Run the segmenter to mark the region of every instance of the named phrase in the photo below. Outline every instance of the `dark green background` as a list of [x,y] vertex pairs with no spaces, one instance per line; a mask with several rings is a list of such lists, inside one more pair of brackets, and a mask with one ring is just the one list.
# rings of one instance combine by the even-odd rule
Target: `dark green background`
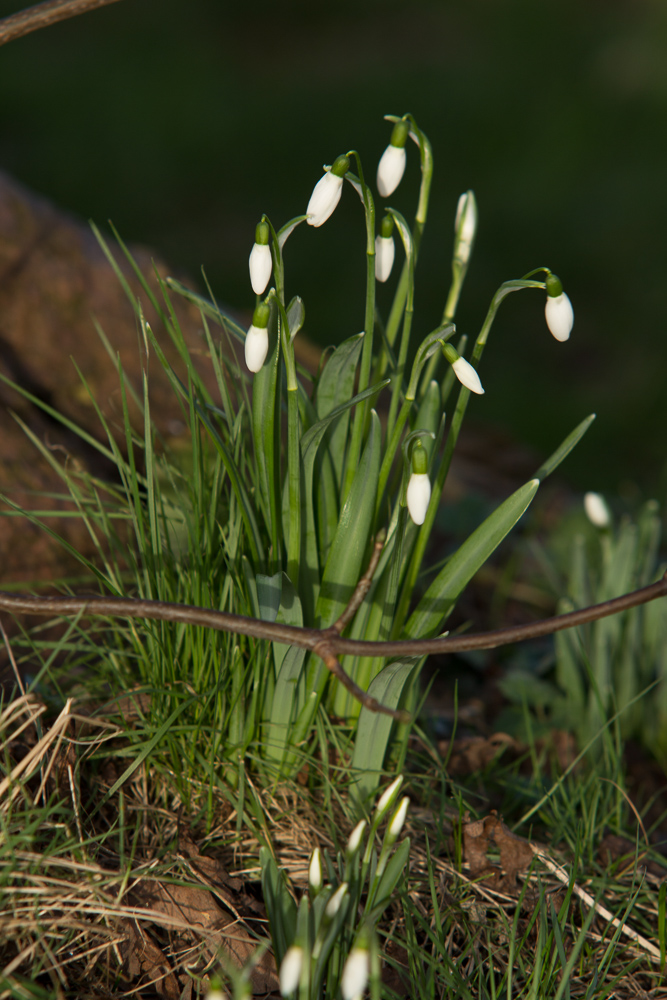
[[[480,210],[478,241],[458,317],[460,330],[475,334],[498,284],[544,264],[558,272],[575,306],[575,327],[569,344],[557,344],[545,330],[541,292],[511,296],[499,314],[481,370],[487,395],[473,401],[472,414],[546,453],[588,412],[597,410],[598,420],[563,471],[580,488],[659,491],[665,472],[667,341],[664,317],[667,205],[667,4],[662,0],[581,0],[556,4],[495,0],[348,3],[265,2],[234,4],[210,0],[122,0],[117,4],[20,39],[0,49],[0,166],[62,206],[99,222],[111,217],[126,239],[144,242],[193,275],[203,263],[218,297],[240,311],[252,307],[246,264],[256,220],[265,210],[277,226],[304,209],[322,165],[350,147],[359,149],[370,177],[390,134],[382,114],[412,112],[433,142],[436,165],[432,204],[418,275],[415,332],[424,334],[437,322],[447,290],[454,210],[460,191],[474,187]],[[308,336],[324,344],[354,333],[363,325],[364,230],[360,206],[350,188],[328,225],[316,231],[302,227],[287,245],[288,291],[305,297]],[[405,181],[391,201],[412,219],[418,159],[412,154]],[[19,10],[20,3],[0,0],[0,16]]]

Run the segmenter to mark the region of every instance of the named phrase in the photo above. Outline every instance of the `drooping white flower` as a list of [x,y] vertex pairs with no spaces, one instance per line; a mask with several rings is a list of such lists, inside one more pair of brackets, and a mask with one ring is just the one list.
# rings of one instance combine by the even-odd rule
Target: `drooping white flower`
[[279,977],[280,990],[283,997],[288,996],[295,992],[299,984],[300,979],[303,966],[304,956],[303,948],[296,946],[292,946],[287,949],[280,966]]
[[452,367],[459,381],[467,388],[471,391],[477,394],[484,394],[485,391],[482,386],[481,382],[477,373],[470,363],[460,356],[457,360],[452,363]]
[[379,194],[383,197],[388,197],[396,190],[404,174],[406,163],[406,152],[405,147],[409,132],[409,123],[403,119],[395,123],[392,133],[390,143],[385,150],[378,165],[376,182]]
[[314,227],[319,227],[329,218],[335,209],[341,197],[343,181],[345,174],[349,168],[349,159],[344,156],[339,156],[331,167],[316,184],[311,195],[306,212],[308,224]]
[[404,174],[406,163],[406,151],[404,147],[398,147],[390,144],[385,150],[378,164],[377,177],[377,188],[381,197],[388,197],[396,190]]
[[546,279],[547,299],[545,309],[545,315],[548,328],[554,337],[561,342],[567,341],[573,327],[574,320],[573,309],[569,298],[563,291],[560,279],[556,275],[549,273]]
[[443,353],[445,358],[452,367],[456,376],[461,383],[463,385],[471,391],[478,394],[485,394],[478,375],[472,365],[459,355],[458,351],[449,343],[443,344]]
[[266,289],[272,272],[272,260],[269,242],[270,231],[267,222],[260,222],[256,228],[255,241],[249,257],[249,269],[251,285],[255,294],[262,295]]
[[315,895],[321,890],[323,882],[323,874],[320,848],[315,848],[312,854],[310,863],[308,876],[309,888],[312,894]]
[[346,961],[341,978],[341,992],[344,1000],[356,1000],[362,996],[368,982],[370,965],[370,954],[367,948],[354,947],[351,951]]
[[420,525],[424,522],[430,499],[431,493],[431,486],[429,478],[426,473],[421,474],[413,472],[410,478],[407,489],[407,504],[408,510],[412,519],[415,524]]
[[470,256],[477,228],[477,208],[474,193],[470,190],[460,196],[458,203],[454,226],[456,238],[454,257],[462,264],[466,264]]
[[385,237],[378,235],[375,241],[375,275],[377,280],[381,282],[386,282],[390,275],[392,270],[395,257],[395,246],[393,236]]
[[611,515],[606,502],[600,494],[595,492],[587,492],[584,497],[584,508],[587,516],[593,525],[601,529],[608,528],[611,523]]
[[253,317],[253,322],[247,332],[245,342],[245,358],[248,369],[254,373],[259,372],[263,365],[267,355],[269,346],[268,329],[268,322],[270,314],[270,307],[265,303],[260,303],[255,310]]

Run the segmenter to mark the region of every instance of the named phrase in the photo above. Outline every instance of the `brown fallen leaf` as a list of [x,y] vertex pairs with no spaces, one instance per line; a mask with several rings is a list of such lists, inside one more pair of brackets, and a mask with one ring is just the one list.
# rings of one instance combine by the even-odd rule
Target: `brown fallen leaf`
[[[470,867],[471,874],[475,877],[489,875],[492,886],[506,892],[514,893],[517,889],[517,876],[528,869],[534,858],[534,852],[530,842],[513,833],[496,813],[493,812],[482,819],[462,824],[464,857]],[[492,844],[498,849],[500,856],[500,866],[493,864],[487,856]]]
[[144,929],[136,922],[126,920],[124,923],[127,937],[121,947],[121,954],[124,964],[123,972],[124,978],[135,984],[138,979],[143,986],[151,985],[159,996],[171,1000],[179,1000],[181,992],[177,979],[163,953],[152,941]]

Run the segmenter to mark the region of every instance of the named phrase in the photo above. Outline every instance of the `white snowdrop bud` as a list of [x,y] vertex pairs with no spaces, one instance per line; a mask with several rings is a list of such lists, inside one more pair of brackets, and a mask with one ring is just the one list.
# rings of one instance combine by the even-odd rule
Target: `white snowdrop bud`
[[255,242],[249,257],[249,269],[251,285],[255,294],[262,295],[266,289],[272,272],[272,260],[269,242],[270,231],[267,222],[260,222],[256,228]]
[[385,790],[382,794],[376,806],[376,814],[380,819],[383,813],[389,808],[395,799],[403,782],[403,776],[399,775]]
[[345,156],[338,156],[331,168],[316,184],[311,195],[306,212],[308,224],[314,227],[319,227],[329,218],[335,209],[341,197],[343,181],[345,174],[349,168],[349,159]]
[[312,894],[315,895],[321,890],[323,882],[323,874],[320,848],[315,848],[312,854],[309,869],[308,877],[309,887]]
[[446,359],[451,365],[458,380],[467,388],[471,391],[477,394],[484,394],[484,390],[478,375],[472,365],[459,355],[453,345],[446,343],[443,348],[443,352]]
[[385,150],[378,164],[377,177],[377,188],[381,197],[387,197],[395,191],[399,184],[405,171],[406,161],[406,153],[405,146],[409,132],[409,124],[404,119],[395,124],[392,133],[390,144]]
[[354,947],[351,951],[346,961],[341,978],[341,992],[344,1000],[356,1000],[362,996],[368,982],[370,965],[370,954],[367,948]]
[[608,528],[611,523],[611,516],[608,505],[604,499],[599,493],[593,492],[587,492],[584,497],[584,507],[587,517],[593,525],[599,528]]
[[300,979],[303,966],[304,956],[303,948],[296,946],[291,946],[287,950],[281,963],[279,973],[279,978],[280,990],[283,997],[288,996],[295,992],[299,984]]
[[248,369],[254,373],[259,372],[263,365],[267,355],[269,346],[268,329],[268,324],[270,313],[270,307],[265,303],[259,303],[253,315],[253,322],[246,334],[245,347],[245,358]]
[[564,342],[568,340],[574,323],[573,309],[569,297],[563,292],[561,280],[555,274],[549,274],[546,279],[547,299],[545,309],[545,315],[548,328],[557,341]]

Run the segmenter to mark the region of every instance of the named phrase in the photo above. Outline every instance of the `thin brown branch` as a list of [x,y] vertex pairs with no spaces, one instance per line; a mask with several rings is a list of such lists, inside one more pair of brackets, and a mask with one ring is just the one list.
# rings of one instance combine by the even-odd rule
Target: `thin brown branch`
[[[104,616],[138,618],[176,622],[206,627],[309,649],[322,657],[326,665],[360,701],[372,710],[385,712],[404,722],[405,714],[380,705],[359,689],[349,677],[343,680],[337,656],[347,654],[366,656],[419,656],[432,653],[450,653],[475,649],[489,649],[546,635],[618,613],[667,595],[667,572],[659,581],[609,601],[526,625],[510,627],[473,635],[377,642],[342,638],[335,625],[323,630],[262,621],[243,616],[186,605],[122,597],[78,596],[69,597],[21,595],[0,591],[0,609],[16,614]],[[374,561],[362,580],[371,580]]]
[[118,1],[119,0],[47,0],[47,1],[25,9],[0,20],[0,45],[42,28],[47,27],[60,21]]

